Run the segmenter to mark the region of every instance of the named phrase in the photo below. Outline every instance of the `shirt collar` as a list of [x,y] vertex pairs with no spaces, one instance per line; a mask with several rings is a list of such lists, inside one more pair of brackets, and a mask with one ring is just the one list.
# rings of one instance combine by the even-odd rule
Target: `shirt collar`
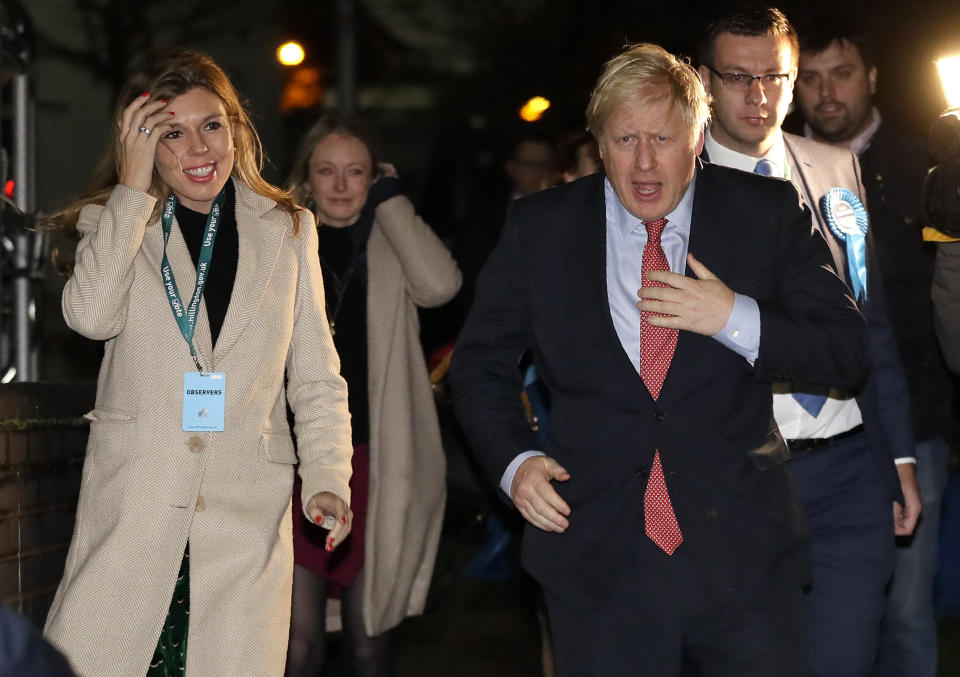
[[[868,148],[873,137],[882,123],[882,119],[878,109],[872,106],[871,115],[871,122],[850,141],[850,150],[859,155]],[[814,138],[813,130],[807,122],[804,126],[804,133],[807,138]]]
[[765,155],[759,157],[755,157],[727,148],[714,139],[708,127],[705,136],[705,147],[712,163],[734,168],[753,173],[757,162],[762,157],[774,164],[774,175],[783,178],[786,174],[786,150],[781,129],[776,129],[774,133],[774,143]]
[[[604,184],[606,211],[606,217],[608,228],[614,228],[621,238],[627,236],[638,227],[642,227],[642,220],[629,213],[620,201],[608,177],[604,177]],[[689,232],[692,219],[693,201],[698,170],[695,170],[694,175],[680,201],[674,209],[666,215],[669,227],[675,227],[685,232]]]

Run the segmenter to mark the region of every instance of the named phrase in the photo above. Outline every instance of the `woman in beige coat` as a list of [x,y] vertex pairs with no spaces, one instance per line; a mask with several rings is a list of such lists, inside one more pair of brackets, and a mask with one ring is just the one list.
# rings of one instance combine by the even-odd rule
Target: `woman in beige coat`
[[[331,549],[349,534],[350,432],[344,383],[323,312],[324,297],[313,218],[259,176],[259,140],[226,75],[208,56],[183,49],[162,53],[129,79],[118,104],[112,181],[60,217],[62,226],[75,225],[81,237],[62,303],[66,323],[84,336],[105,341],[76,520],[64,573],[44,631],[83,677],[187,674],[194,677],[283,674],[292,580],[291,496],[296,458],[286,418],[286,401],[295,413],[305,514],[316,522],[327,519]],[[222,406],[213,398],[194,409],[188,378],[224,384],[202,390],[223,391]],[[214,425],[217,405],[223,407],[223,425]],[[194,337],[182,319],[196,318]]]
[[325,602],[331,584],[340,588],[345,660],[352,674],[365,677],[392,675],[388,631],[408,616],[423,612],[438,545],[445,504],[445,464],[436,412],[419,337],[417,307],[439,306],[452,298],[461,285],[461,274],[445,246],[416,214],[390,165],[377,165],[362,131],[354,124],[328,117],[320,120],[305,136],[290,182],[295,194],[314,211],[318,221],[319,255],[328,291],[327,313],[350,392],[354,450],[352,490],[355,528],[339,552],[329,555],[315,543],[316,527],[300,519],[294,527],[295,565],[293,606],[287,676],[316,675],[324,661]]

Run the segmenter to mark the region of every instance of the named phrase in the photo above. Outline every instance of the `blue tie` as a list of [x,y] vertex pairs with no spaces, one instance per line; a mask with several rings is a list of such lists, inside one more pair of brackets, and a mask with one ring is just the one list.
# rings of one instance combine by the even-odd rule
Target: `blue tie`
[[[813,417],[817,417],[825,404],[827,399],[825,396],[802,393],[793,393],[793,397],[798,404]],[[775,165],[769,160],[765,158],[761,158],[757,162],[754,169],[755,173],[765,176],[771,176],[775,175]]]
[[761,158],[757,162],[753,172],[765,176],[775,176],[775,165],[769,160],[765,158]]

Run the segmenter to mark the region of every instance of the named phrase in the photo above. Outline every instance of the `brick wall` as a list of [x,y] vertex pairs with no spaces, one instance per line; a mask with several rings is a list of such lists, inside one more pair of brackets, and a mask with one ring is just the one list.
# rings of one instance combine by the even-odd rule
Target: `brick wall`
[[0,600],[18,610],[37,626],[41,628],[62,573],[67,550],[72,532],[88,429],[82,415],[94,407],[95,384],[20,383],[0,385]]

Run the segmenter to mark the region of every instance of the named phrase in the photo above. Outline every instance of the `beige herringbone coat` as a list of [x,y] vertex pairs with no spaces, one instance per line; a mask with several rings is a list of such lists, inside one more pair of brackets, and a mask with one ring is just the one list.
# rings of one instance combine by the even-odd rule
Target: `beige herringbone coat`
[[368,290],[367,295],[368,371],[370,425],[370,482],[365,546],[363,615],[367,634],[376,635],[400,623],[407,615],[422,614],[434,566],[445,507],[445,463],[436,410],[420,340],[417,307],[434,307],[449,301],[459,289],[463,278],[447,248],[416,214],[409,199],[397,195],[378,206],[367,247]]
[[[313,218],[304,213],[300,237],[293,236],[291,216],[235,179],[239,258],[232,296],[215,352],[204,306],[200,306],[195,342],[203,368],[225,372],[226,410],[224,433],[183,432],[181,395],[184,372],[196,370],[166,299],[160,273],[163,242],[158,220],[147,224],[156,200],[134,189],[118,185],[104,207],[88,206],[82,211],[75,272],[63,291],[63,310],[67,323],[84,336],[106,341],[84,468],[74,534],[61,583],[48,617],[45,634],[64,652],[81,677],[139,677],[145,674],[167,611],[184,549],[189,539],[191,604],[187,665],[187,677],[279,676],[283,672],[288,634],[292,572],[291,495],[295,457],[285,415],[284,369],[289,376],[286,393],[296,416],[304,500],[324,489],[349,500],[350,434],[345,385],[324,317],[324,300]],[[196,273],[179,229],[173,229],[167,252],[182,297],[190,298]]]

